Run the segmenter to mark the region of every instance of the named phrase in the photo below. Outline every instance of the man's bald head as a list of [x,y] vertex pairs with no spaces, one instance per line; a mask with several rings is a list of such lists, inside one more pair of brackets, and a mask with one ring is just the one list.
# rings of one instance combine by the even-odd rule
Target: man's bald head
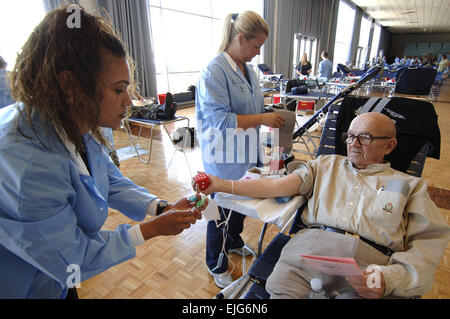
[[396,128],[394,122],[387,116],[383,114],[373,112],[375,113],[365,113],[358,116],[352,121],[348,130],[348,133],[354,136],[369,135],[373,138],[371,143],[368,145],[363,145],[359,142],[358,138],[354,138],[353,142],[347,145],[347,151],[348,157],[352,164],[359,169],[365,168],[370,164],[384,163],[384,156],[392,152],[397,144],[396,135]]
[[376,132],[376,136],[389,136],[395,138],[396,136],[396,128],[393,120],[387,116],[381,113],[373,112],[367,112],[369,113],[364,113],[358,116],[354,119],[350,125],[350,128],[356,125],[360,125],[362,122],[369,130],[370,128],[372,132]]

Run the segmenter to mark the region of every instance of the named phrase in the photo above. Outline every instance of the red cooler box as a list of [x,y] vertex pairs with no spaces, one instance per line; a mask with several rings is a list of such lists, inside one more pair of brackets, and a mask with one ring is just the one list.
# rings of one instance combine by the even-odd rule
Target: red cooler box
[[314,110],[314,106],[315,102],[313,101],[298,101],[297,104],[297,110]]
[[276,104],[281,103],[281,95],[275,94],[273,97],[273,104]]

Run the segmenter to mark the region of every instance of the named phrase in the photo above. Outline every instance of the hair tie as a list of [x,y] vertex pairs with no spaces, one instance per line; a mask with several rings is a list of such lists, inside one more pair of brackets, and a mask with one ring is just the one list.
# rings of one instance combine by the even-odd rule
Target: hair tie
[[232,16],[232,21],[235,21],[237,18],[238,17],[238,13],[234,13]]

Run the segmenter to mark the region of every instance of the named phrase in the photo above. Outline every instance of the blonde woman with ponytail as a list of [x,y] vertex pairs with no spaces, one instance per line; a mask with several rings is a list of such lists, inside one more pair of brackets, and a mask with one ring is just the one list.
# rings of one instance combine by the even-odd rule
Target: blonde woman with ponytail
[[[284,124],[284,118],[276,113],[263,113],[264,100],[255,72],[247,64],[259,53],[269,34],[269,27],[265,20],[259,15],[251,10],[240,13],[231,13],[225,18],[222,38],[217,56],[202,70],[196,92],[196,105],[197,131],[202,144],[202,154],[205,172],[226,179],[237,180],[243,177],[248,169],[262,164],[259,158],[259,129],[261,125],[279,128]],[[233,252],[249,254],[248,250],[242,249],[245,245],[240,235],[243,229],[244,216],[234,211],[228,221],[225,232],[222,227],[217,228],[214,220],[208,223],[207,231],[206,264],[217,285],[222,288],[228,285],[232,280],[227,272],[228,266],[227,254]],[[219,207],[222,220],[218,224],[226,220],[229,211]],[[241,138],[249,140],[244,146],[237,143]],[[230,138],[230,131],[234,134]]]

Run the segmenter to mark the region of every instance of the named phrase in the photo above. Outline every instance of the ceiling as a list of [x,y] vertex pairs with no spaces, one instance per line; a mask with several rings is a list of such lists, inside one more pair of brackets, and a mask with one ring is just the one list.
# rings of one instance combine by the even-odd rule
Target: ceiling
[[359,7],[392,33],[422,33],[426,32],[435,33],[450,33],[450,0],[353,0],[351,1]]

